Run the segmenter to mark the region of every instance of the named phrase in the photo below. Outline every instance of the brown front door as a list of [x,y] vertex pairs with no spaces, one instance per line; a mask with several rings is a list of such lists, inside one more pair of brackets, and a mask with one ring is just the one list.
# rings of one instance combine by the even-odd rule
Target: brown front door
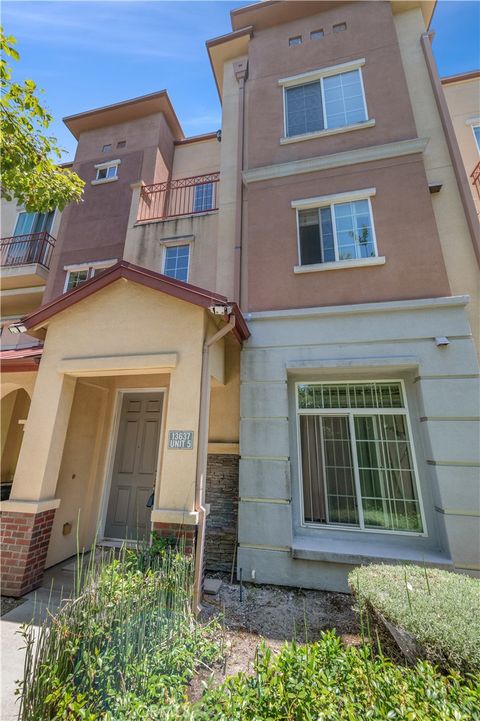
[[123,396],[114,460],[112,478],[107,513],[105,532],[106,538],[125,539],[136,539],[147,538],[150,530],[150,509],[145,506],[154,488],[159,454],[159,446],[163,401],[163,394],[158,392],[139,393],[131,392]]

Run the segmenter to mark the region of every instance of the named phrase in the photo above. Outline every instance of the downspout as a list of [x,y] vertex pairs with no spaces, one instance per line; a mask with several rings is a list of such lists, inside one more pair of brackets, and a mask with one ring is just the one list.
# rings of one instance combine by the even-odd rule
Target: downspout
[[241,306],[242,262],[243,218],[243,181],[244,159],[244,135],[245,113],[245,82],[247,78],[248,66],[248,60],[244,59],[233,63],[234,74],[239,86],[238,130],[237,151],[237,181],[236,190],[237,204],[235,222],[234,289],[234,300]]
[[197,474],[195,493],[195,509],[198,513],[198,525],[195,554],[194,587],[193,607],[196,614],[201,611],[201,603],[206,520],[205,496],[208,449],[208,435],[210,400],[210,380],[209,355],[211,347],[235,328],[235,316],[230,314],[228,323],[211,337],[205,340],[202,355],[202,370],[201,381],[198,443]]

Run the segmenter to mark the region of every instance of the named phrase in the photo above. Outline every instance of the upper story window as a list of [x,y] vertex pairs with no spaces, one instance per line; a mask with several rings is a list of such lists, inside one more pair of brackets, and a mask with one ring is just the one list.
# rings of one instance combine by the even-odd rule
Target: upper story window
[[347,28],[347,24],[344,22],[341,23],[333,25],[333,31],[334,33],[338,33],[346,30]]
[[[284,89],[285,143],[291,138],[333,132],[343,128],[358,127],[369,119],[364,92],[361,66],[366,62],[362,59],[354,62],[306,73],[289,78],[282,79],[278,82]],[[371,126],[375,121],[368,121]]]
[[118,179],[118,167],[122,161],[118,159],[116,160],[108,161],[104,163],[100,163],[95,165],[96,173],[96,178],[90,182],[93,184],[97,184],[114,181]]
[[478,125],[472,125],[472,129],[474,134],[477,146],[478,151],[480,152],[480,124],[476,124]]
[[206,183],[194,186],[193,209],[194,213],[207,211],[213,209],[213,183]]
[[89,263],[67,266],[63,267],[67,272],[65,281],[64,292],[70,291],[113,265],[117,262],[115,258],[110,260],[96,261]]
[[319,39],[324,37],[324,30],[322,29],[318,29],[320,30],[311,31],[310,34],[310,39],[315,40]]
[[16,236],[45,232],[50,233],[52,226],[55,212],[53,211],[47,213],[21,212],[18,215],[13,235]]
[[187,282],[189,273],[190,248],[190,244],[182,244],[184,245],[168,246],[166,247],[164,253],[163,274],[181,281]]
[[375,188],[350,194],[346,193],[291,202],[297,212],[299,266],[295,267],[295,272],[304,272],[308,270],[324,270],[358,265],[383,264],[386,260],[378,256],[370,198],[375,192]]
[[422,533],[425,528],[419,491],[404,388],[402,382],[380,382],[297,383],[297,412],[299,420],[299,449],[304,523],[336,527],[342,526],[368,530]]
[[302,36],[296,36],[294,37],[290,37],[289,40],[289,46],[294,46],[302,44]]
[[111,152],[112,148],[112,145],[110,144],[104,144],[102,148],[102,152],[105,153]]
[[125,148],[127,143],[126,144],[126,140],[122,140],[117,142],[117,146],[115,146],[119,149]]

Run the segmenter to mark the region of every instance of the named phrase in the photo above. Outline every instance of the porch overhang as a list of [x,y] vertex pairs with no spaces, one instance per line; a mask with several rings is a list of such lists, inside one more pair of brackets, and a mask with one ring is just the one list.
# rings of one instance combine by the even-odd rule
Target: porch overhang
[[35,332],[47,325],[51,318],[104,288],[121,279],[142,285],[203,308],[208,311],[213,306],[222,306],[231,308],[231,312],[235,319],[235,325],[232,332],[240,344],[250,336],[248,327],[237,303],[231,302],[224,296],[216,293],[169,277],[142,267],[134,265],[125,261],[121,261],[103,272],[69,292],[42,306],[37,310],[23,318],[22,322],[27,330]]
[[2,373],[37,371],[43,350],[43,345],[38,345],[34,347],[0,351],[0,366]]

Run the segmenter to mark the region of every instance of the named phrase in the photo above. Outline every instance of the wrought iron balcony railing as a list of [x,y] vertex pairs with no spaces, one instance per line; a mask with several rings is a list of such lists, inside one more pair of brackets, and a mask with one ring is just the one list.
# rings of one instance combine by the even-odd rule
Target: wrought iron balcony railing
[[472,184],[476,189],[477,193],[480,199],[480,160],[475,167],[473,171],[470,176]]
[[37,264],[49,269],[54,246],[56,240],[47,232],[34,233],[3,238],[0,241],[0,267],[6,268],[32,264]]
[[219,171],[205,175],[183,178],[145,186],[141,190],[137,221],[157,221],[182,216],[204,214],[218,209],[218,197]]

